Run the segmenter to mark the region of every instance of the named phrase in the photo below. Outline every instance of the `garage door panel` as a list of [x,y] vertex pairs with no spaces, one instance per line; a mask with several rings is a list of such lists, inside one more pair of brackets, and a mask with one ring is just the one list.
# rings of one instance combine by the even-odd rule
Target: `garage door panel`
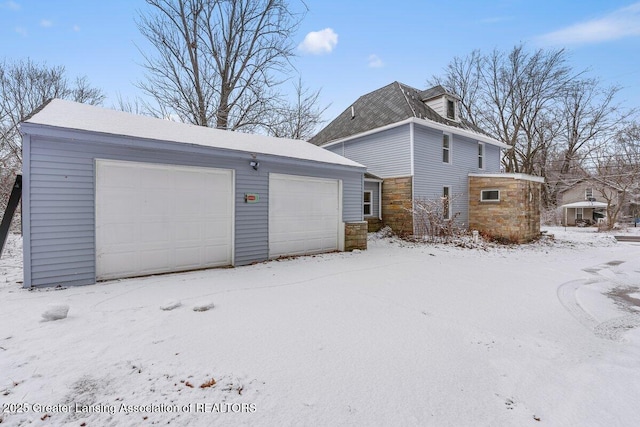
[[203,238],[202,231],[204,228],[202,223],[178,219],[176,226],[176,242],[178,245],[182,244],[186,242],[199,242]]
[[175,255],[176,265],[183,268],[197,268],[204,260],[203,249],[198,247],[187,247],[185,248],[176,248]]
[[152,272],[165,270],[171,262],[170,258],[171,254],[169,249],[151,249],[151,247],[147,247],[138,253],[140,267],[140,271],[143,275]]
[[121,252],[104,254],[98,256],[98,264],[105,270],[112,272],[120,277],[126,277],[134,274],[136,265],[135,258],[135,251],[129,251],[129,252],[122,250]]
[[96,214],[97,279],[106,279],[228,265],[232,263],[233,211],[233,171],[229,170],[97,160]]
[[[211,245],[206,247],[205,252],[206,250],[207,259],[222,259],[227,253],[227,249],[226,245]],[[230,263],[223,261],[211,264],[214,266],[223,266],[228,265]]]
[[339,180],[275,174],[271,174],[269,182],[269,254],[271,258],[288,255],[298,255],[324,252],[338,249],[339,228],[341,224],[341,198]]
[[138,241],[142,244],[153,245],[159,243],[168,243],[171,237],[170,235],[169,224],[163,221],[151,221],[139,225],[137,232]]
[[164,168],[159,167],[157,168],[148,168],[141,170],[134,172],[133,175],[139,177],[139,186],[136,185],[134,188],[142,188],[152,192],[158,191],[158,188],[169,188],[173,187],[171,180],[171,174],[167,174]]

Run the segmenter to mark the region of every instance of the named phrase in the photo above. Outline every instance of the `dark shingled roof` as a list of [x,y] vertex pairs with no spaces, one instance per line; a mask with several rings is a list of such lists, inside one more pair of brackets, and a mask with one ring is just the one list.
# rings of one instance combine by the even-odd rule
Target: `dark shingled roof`
[[424,103],[423,100],[430,99],[445,94],[458,97],[450,94],[440,85],[424,91],[419,90],[396,81],[388,85],[360,97],[349,107],[311,139],[308,141],[316,145],[323,145],[332,141],[344,138],[405,120],[413,117],[430,120],[453,127],[481,133],[485,135],[487,134],[467,121],[458,122],[446,119]]
[[459,100],[460,98],[456,95],[449,92],[441,85],[438,85],[433,87],[426,90],[420,92],[422,101],[426,101],[445,95],[452,97]]

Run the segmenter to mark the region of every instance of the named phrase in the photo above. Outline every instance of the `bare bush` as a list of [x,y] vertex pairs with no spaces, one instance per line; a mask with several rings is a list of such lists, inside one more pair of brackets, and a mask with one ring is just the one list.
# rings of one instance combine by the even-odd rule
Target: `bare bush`
[[557,226],[561,224],[562,220],[562,215],[559,211],[557,207],[552,205],[548,207],[541,210],[541,224],[549,226]]
[[418,199],[414,201],[411,211],[413,215],[414,229],[414,236],[433,243],[449,243],[455,238],[459,237],[464,231],[457,221],[461,212],[450,212],[452,202],[459,196],[453,196],[452,198],[444,197],[436,199]]

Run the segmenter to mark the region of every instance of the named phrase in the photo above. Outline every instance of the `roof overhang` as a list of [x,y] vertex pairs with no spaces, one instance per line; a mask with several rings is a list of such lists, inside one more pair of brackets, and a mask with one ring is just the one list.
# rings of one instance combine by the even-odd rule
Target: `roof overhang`
[[440,123],[428,119],[424,119],[413,117],[394,123],[373,129],[353,135],[335,140],[320,146],[324,148],[327,148],[337,144],[376,133],[412,123],[437,129],[454,134],[462,136],[505,149],[511,149],[511,146],[488,136],[466,129],[464,129]]
[[222,151],[274,156],[285,159],[302,160],[350,168],[357,168],[364,171],[366,167],[354,161],[304,141],[216,129],[171,121],[58,99],[52,99],[19,125],[22,134],[49,136],[53,133],[90,133],[96,136],[105,136],[113,138],[132,138],[177,145],[186,145],[218,149]]
[[606,208],[608,203],[593,201],[595,202],[585,201],[581,201],[579,202],[575,202],[567,204],[561,205],[561,208]]
[[544,177],[535,176],[526,174],[518,173],[469,173],[468,176],[478,177],[493,178],[509,178],[519,180],[523,180],[544,183],[545,181]]
[[365,172],[364,176],[364,180],[366,181],[373,182],[383,182],[383,178],[380,177],[369,172]]

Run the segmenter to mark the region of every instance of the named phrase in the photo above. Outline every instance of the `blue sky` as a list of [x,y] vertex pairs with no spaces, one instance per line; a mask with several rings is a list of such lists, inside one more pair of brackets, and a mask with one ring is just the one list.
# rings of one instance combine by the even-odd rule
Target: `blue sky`
[[[418,88],[427,88],[427,78],[440,73],[454,56],[465,56],[475,48],[487,52],[494,49],[507,50],[522,42],[531,48],[567,48],[570,64],[576,69],[590,69],[590,75],[601,78],[604,85],[616,84],[624,87],[617,100],[627,107],[640,107],[640,2],[616,0],[547,1],[502,0],[488,1],[422,0],[362,1],[306,0],[308,11],[295,40],[299,47],[294,63],[305,84],[312,89],[321,89],[322,105],[331,104],[325,115],[325,120],[331,120],[359,96],[396,80]],[[138,11],[148,8],[143,0],[0,0],[0,58],[11,60],[29,57],[34,60],[52,65],[64,65],[71,76],[86,75],[92,84],[103,89],[108,96],[104,106],[115,106],[118,94],[131,98],[139,93],[133,84],[143,78],[139,48],[146,48],[134,21]]]

